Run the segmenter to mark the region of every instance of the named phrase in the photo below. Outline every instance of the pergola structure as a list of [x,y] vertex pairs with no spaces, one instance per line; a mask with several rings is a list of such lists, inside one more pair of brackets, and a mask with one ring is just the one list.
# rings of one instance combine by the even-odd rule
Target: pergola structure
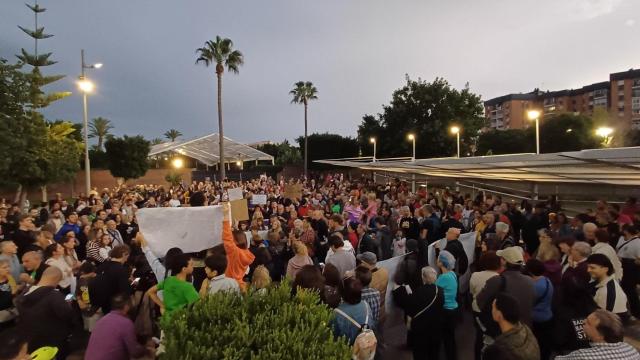
[[496,182],[508,185],[502,189],[515,189],[515,183],[523,183],[530,184],[533,197],[537,197],[537,186],[551,184],[585,184],[611,186],[640,186],[640,147],[593,149],[580,151],[540,154],[517,154],[454,158],[417,159],[413,161],[409,158],[382,159],[362,158],[319,160],[318,163],[362,169],[380,173],[388,172],[428,181],[429,180],[447,179],[478,184]]
[[[188,140],[169,142],[153,145],[149,154],[149,158],[169,153],[177,153],[194,159],[208,166],[214,166],[219,164],[219,137],[217,133],[212,134]],[[231,163],[253,161],[270,161],[273,165],[274,157],[247,145],[235,141],[227,137],[224,137],[224,143],[225,163]]]

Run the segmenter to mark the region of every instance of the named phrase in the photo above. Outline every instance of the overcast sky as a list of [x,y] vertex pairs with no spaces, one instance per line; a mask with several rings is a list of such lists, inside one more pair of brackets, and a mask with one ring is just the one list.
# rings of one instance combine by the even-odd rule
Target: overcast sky
[[[319,99],[310,104],[310,132],[332,132],[354,136],[363,114],[377,113],[389,100],[393,91],[404,84],[404,74],[429,80],[441,76],[460,89],[467,82],[484,100],[512,92],[525,92],[537,87],[554,90],[577,87],[609,79],[607,74],[640,67],[640,0],[418,0],[332,0],[314,1],[292,0],[219,1],[209,0],[39,0],[48,10],[38,20],[54,37],[40,42],[40,50],[52,51],[58,63],[43,70],[48,74],[67,74],[65,78],[49,88],[75,91],[73,95],[48,107],[45,114],[51,119],[81,120],[81,100],[74,83],[80,71],[80,49],[84,47],[88,62],[102,62],[105,66],[88,74],[97,83],[97,91],[89,99],[89,117],[104,116],[113,122],[115,134],[141,134],[148,138],[160,137],[169,128],[179,129],[187,138],[218,131],[214,69],[195,64],[195,49],[217,35],[231,38],[246,57],[239,75],[225,74],[223,80],[223,106],[226,136],[245,142],[292,139],[304,133],[303,107],[290,104],[289,92],[296,80],[312,81],[319,90]],[[21,46],[33,52],[33,43],[16,25],[33,28],[33,14],[24,5],[25,0],[1,0],[0,5],[0,56],[14,60]]]

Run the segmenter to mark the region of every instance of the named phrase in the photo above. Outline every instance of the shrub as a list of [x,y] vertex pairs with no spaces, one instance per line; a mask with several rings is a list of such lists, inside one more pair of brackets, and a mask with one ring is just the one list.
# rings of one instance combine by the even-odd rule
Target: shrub
[[292,359],[350,359],[351,350],[344,338],[335,339],[329,324],[333,312],[320,302],[317,294],[303,291],[292,297],[290,285],[284,281],[281,285],[269,289],[263,294],[252,292],[243,296],[221,292],[199,301],[187,308],[176,311],[170,318],[164,318],[160,324],[163,330],[166,351],[161,359],[271,359],[275,360]]

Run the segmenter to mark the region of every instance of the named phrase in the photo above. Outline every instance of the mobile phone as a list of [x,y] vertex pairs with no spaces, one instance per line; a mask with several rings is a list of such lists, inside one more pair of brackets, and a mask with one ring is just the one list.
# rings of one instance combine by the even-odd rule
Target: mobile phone
[[73,294],[69,294],[65,296],[65,301],[69,302],[75,299],[75,296]]
[[131,285],[135,285],[136,284],[140,281],[140,277],[135,278],[132,282]]

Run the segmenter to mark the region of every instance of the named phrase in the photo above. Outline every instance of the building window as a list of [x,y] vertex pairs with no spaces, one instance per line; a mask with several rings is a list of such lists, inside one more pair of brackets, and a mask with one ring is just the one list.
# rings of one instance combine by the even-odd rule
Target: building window
[[623,93],[619,93],[618,95],[618,99],[619,101],[623,101],[625,97]]
[[640,87],[640,78],[638,79],[634,79],[632,83],[632,87]]
[[624,86],[624,80],[618,80],[617,83],[618,86]]
[[599,98],[594,100],[594,106],[607,106],[607,99],[605,98]]
[[595,90],[594,93],[594,98],[598,98],[605,97],[607,94],[607,90],[603,89],[599,89],[601,90]]

